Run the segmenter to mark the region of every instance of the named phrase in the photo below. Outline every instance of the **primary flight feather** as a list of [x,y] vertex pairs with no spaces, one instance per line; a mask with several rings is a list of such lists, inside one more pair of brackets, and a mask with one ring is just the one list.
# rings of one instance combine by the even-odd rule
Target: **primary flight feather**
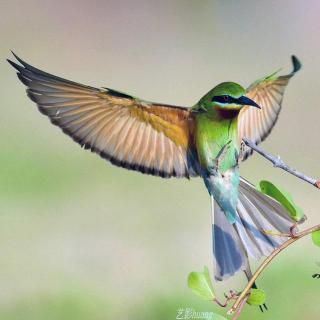
[[302,67],[296,57],[292,57],[293,71],[287,75],[279,76],[275,73],[256,81],[246,89],[234,82],[225,82],[218,85],[201,98],[197,104],[191,108],[180,107],[146,101],[112,89],[104,88],[99,89],[63,79],[42,71],[28,64],[15,55],[20,64],[7,60],[17,71],[19,79],[26,85],[28,96],[49,119],[82,146],[96,153],[118,166],[148,174],[164,177],[202,177],[212,200],[214,271],[216,279],[223,280],[242,270],[250,277],[249,257],[258,258],[269,254],[283,242],[283,238],[264,233],[263,230],[275,230],[287,234],[293,223],[286,211],[278,202],[256,190],[252,185],[239,176],[239,163],[247,158],[252,150],[241,145],[242,138],[246,137],[258,144],[270,133],[278,117],[285,89],[290,79]]

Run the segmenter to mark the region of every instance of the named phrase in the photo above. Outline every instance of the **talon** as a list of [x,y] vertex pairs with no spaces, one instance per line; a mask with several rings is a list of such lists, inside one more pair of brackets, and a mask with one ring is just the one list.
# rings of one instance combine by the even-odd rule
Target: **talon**
[[297,226],[297,223],[293,224],[290,228],[290,232],[289,230],[291,238],[296,238],[297,236],[296,230]]
[[219,174],[218,168],[215,166],[209,166],[208,169],[209,174],[214,176],[218,176]]
[[230,147],[230,145],[232,141],[233,140],[231,140],[227,142],[221,149],[217,155],[215,159],[216,167],[219,168],[220,164],[226,155]]

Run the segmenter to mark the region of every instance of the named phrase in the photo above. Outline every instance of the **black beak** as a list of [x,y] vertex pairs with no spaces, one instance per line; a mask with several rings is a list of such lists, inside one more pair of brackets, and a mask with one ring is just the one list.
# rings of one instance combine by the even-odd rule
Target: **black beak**
[[255,102],[249,98],[245,96],[241,96],[241,97],[237,99],[237,102],[242,105],[247,105],[255,107],[261,109],[261,107]]

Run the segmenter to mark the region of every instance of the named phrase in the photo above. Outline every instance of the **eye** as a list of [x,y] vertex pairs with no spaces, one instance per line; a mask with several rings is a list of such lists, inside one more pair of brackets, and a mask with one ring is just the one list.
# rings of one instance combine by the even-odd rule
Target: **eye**
[[227,95],[221,95],[217,96],[214,96],[212,99],[213,102],[217,102],[225,104],[231,103],[232,101],[231,97]]

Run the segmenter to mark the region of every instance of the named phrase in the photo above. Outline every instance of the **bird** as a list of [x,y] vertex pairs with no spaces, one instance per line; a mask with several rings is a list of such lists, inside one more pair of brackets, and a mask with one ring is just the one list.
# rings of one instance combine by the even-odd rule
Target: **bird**
[[289,74],[279,75],[279,70],[254,82],[246,89],[236,82],[221,82],[200,99],[194,106],[184,107],[147,101],[117,90],[105,87],[97,88],[64,79],[40,70],[27,63],[13,53],[16,61],[7,60],[16,70],[18,77],[25,86],[28,97],[36,104],[40,112],[47,116],[51,122],[84,148],[88,149],[117,166],[147,174],[164,178],[202,178],[210,196],[211,202],[213,269],[214,276],[217,281],[224,281],[243,270],[248,279],[252,276],[249,259],[259,259],[268,255],[283,243],[286,239],[264,230],[274,230],[280,233],[288,234],[294,222],[280,203],[257,190],[255,186],[240,176],[239,167],[252,153],[252,149],[242,143],[242,139],[246,138],[258,144],[267,137],[278,119],[285,90],[290,80],[301,67],[301,62],[295,56],[291,57],[293,68]]

